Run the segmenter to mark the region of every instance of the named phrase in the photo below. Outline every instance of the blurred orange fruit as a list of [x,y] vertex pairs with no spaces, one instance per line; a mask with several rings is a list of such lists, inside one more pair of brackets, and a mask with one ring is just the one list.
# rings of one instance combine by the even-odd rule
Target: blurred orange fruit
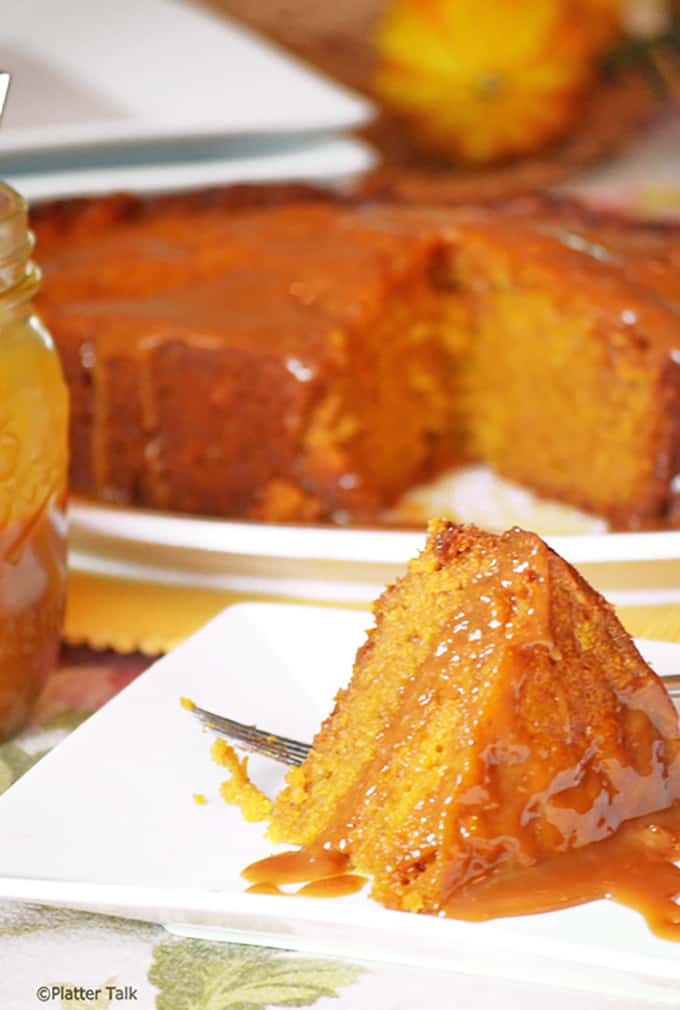
[[461,161],[483,163],[530,153],[565,135],[577,122],[587,95],[596,83],[599,60],[622,34],[621,0],[392,0],[384,15],[377,39],[378,61],[375,84],[377,96],[401,119],[414,138],[425,146]]

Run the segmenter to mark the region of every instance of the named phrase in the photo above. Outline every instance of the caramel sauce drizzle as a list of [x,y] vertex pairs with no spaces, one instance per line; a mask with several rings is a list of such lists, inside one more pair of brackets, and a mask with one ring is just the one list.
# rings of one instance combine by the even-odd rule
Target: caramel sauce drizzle
[[493,875],[450,897],[445,908],[446,916],[473,921],[555,910],[599,899],[611,899],[642,914],[652,932],[663,939],[680,941],[680,906],[676,901],[680,893],[680,868],[674,864],[680,857],[680,801],[676,801],[670,808],[624,823],[612,837],[556,856],[541,863],[506,874]]
[[[609,899],[641,913],[653,933],[662,939],[680,942],[680,868],[674,864],[680,857],[680,800],[668,809],[627,822],[610,838],[562,853],[533,866],[494,874],[456,893],[446,901],[441,913],[447,917],[469,921],[476,921],[553,911],[600,899]],[[327,853],[328,863],[310,848],[282,853],[251,864],[242,873],[246,880],[255,880],[246,893],[286,896],[278,885],[292,882],[311,881],[295,892],[295,896],[334,897],[355,893],[363,887],[367,878],[355,874],[334,872],[333,866],[351,866],[349,859],[339,853]],[[324,868],[328,868],[328,877],[317,876]]]
[[285,896],[286,892],[282,891],[278,885],[274,883],[266,881],[252,884],[251,886],[246,889],[246,893],[265,895],[272,895]]
[[314,882],[326,879],[345,872],[349,866],[349,857],[338,852],[316,852],[312,850],[297,850],[278,854],[250,864],[242,873],[244,879],[255,884],[269,883],[282,884]]
[[292,895],[319,898],[343,896],[358,892],[365,885],[367,877],[343,872],[349,865],[349,858],[338,852],[319,852],[301,850],[281,853],[250,864],[242,873],[243,878],[252,882],[246,893],[293,896],[287,892],[282,891],[279,885],[295,883],[304,884]]
[[355,874],[342,874],[337,876],[309,883],[302,887],[296,894],[302,896],[320,898],[346,896],[360,891],[367,882],[367,877]]

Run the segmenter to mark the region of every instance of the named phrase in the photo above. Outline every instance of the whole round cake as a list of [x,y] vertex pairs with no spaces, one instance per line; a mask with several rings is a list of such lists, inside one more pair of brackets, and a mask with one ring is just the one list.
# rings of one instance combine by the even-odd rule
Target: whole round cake
[[408,206],[385,199],[347,198],[299,186],[240,187],[166,198],[121,196],[46,204],[34,210],[33,222],[45,279],[38,306],[60,350],[71,394],[71,487],[104,500],[214,516],[244,516],[277,521],[372,521],[409,488],[460,461],[478,461],[544,495],[604,516],[614,528],[634,528],[672,523],[680,454],[680,249],[674,229],[603,217],[576,205],[537,197],[494,206]]

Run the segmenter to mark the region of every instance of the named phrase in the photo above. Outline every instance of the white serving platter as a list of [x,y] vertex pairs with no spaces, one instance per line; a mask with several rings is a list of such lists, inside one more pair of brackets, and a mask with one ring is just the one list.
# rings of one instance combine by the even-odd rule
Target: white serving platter
[[370,103],[328,80],[243,28],[196,5],[178,0],[121,0],[109,4],[84,0],[2,0],[2,65],[13,77],[0,134],[0,156],[27,159],[80,148],[168,141],[194,142],[212,138],[340,130],[360,124],[373,115]]
[[[322,608],[248,604],[229,609],[145,673],[71,735],[0,798],[0,899],[42,902],[158,921],[183,934],[463,972],[481,978],[517,979],[574,989],[574,1007],[595,1008],[595,994],[655,1000],[655,1006],[677,1006],[680,999],[680,947],[653,936],[637,913],[605,901],[554,913],[474,924],[388,911],[369,899],[365,892],[341,899],[279,898],[247,894],[240,873],[244,865],[273,851],[260,825],[245,823],[237,809],[223,803],[217,791],[224,774],[209,758],[210,737],[178,702],[187,695],[207,707],[301,739],[310,739],[350,672],[354,653],[364,636],[367,615]],[[661,674],[678,670],[680,646],[641,641],[642,652]],[[281,786],[284,769],[263,758],[250,759],[254,780],[271,795]],[[197,791],[208,797],[205,807],[192,802]]]
[[517,525],[537,531],[559,553],[576,566],[589,581],[617,605],[680,603],[680,531],[633,533],[607,533],[603,522],[558,505],[539,502],[523,489],[495,478],[486,467],[474,467],[418,492],[422,530],[279,525],[198,517],[103,505],[77,497],[70,505],[71,563],[75,569],[135,579],[211,587],[241,592],[340,602],[371,602],[387,583],[401,575],[407,563],[423,546],[426,518],[451,515],[495,530]]

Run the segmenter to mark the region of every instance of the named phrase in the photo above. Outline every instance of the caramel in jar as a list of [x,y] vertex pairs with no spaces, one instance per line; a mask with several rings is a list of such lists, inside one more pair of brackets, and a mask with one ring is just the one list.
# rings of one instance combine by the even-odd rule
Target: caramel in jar
[[66,522],[65,517],[68,403],[61,368],[52,340],[33,310],[31,300],[38,287],[41,275],[30,258],[33,242],[27,224],[25,203],[11,188],[0,183],[0,739],[21,729],[56,659],[64,607],[66,580]]

